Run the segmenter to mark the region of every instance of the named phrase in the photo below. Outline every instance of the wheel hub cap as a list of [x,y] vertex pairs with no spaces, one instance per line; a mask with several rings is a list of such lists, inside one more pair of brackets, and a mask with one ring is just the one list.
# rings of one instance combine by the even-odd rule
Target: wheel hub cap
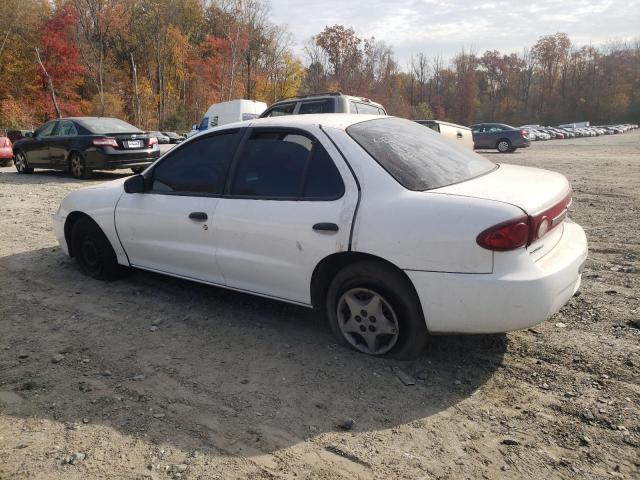
[[349,290],[342,295],[337,305],[337,315],[339,327],[345,339],[358,350],[373,355],[381,355],[390,351],[398,340],[399,330],[397,317],[389,302],[375,291],[364,288],[355,288]]

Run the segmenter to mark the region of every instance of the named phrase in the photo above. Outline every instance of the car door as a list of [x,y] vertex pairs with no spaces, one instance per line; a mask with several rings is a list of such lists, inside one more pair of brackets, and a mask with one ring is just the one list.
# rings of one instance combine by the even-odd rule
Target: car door
[[51,166],[50,165],[49,157],[50,159],[49,147],[58,123],[57,121],[50,121],[39,128],[34,134],[33,141],[28,144],[25,149],[27,160],[30,166],[47,167]]
[[53,136],[49,139],[49,153],[51,166],[57,168],[68,168],[67,159],[73,143],[77,138],[78,133],[73,121],[69,120],[61,120]]
[[145,176],[146,189],[144,193],[123,194],[116,207],[115,220],[118,236],[130,262],[134,266],[187,278],[218,284],[225,284],[215,258],[214,216],[225,184],[225,178],[239,139],[238,129],[203,136],[177,146],[152,168]]
[[236,157],[228,183],[227,192],[218,205],[215,216],[215,232],[218,262],[228,286],[304,304],[310,304],[310,281],[314,268],[326,256],[349,248],[350,231],[358,196],[355,180],[340,155],[318,127],[310,127],[305,131],[283,128],[254,128],[247,131],[242,147]]

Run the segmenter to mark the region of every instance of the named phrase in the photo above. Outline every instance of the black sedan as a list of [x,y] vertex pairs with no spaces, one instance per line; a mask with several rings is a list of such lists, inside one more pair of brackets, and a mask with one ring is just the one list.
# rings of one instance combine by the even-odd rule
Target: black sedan
[[122,168],[130,168],[137,174],[161,156],[157,138],[119,119],[103,117],[72,117],[58,119],[47,122],[26,138],[19,140],[13,144],[14,160],[17,171],[22,174],[32,173],[35,168],[57,169],[70,171],[75,178],[89,178],[93,170],[108,170]]
[[496,123],[482,123],[473,125],[471,127],[474,145],[474,149],[496,149],[501,153],[513,152],[518,148],[530,147],[530,141],[524,130],[515,128],[508,125]]
[[163,134],[169,138],[169,143],[174,144],[176,144],[182,142],[185,138],[185,137],[175,132],[162,132]]

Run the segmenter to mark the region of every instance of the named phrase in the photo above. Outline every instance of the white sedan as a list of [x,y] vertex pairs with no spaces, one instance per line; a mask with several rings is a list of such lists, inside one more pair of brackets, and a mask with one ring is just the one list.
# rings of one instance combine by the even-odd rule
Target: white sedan
[[290,302],[324,311],[334,333],[342,343],[368,354],[409,358],[421,352],[430,334],[501,332],[529,327],[545,320],[561,308],[579,288],[588,245],[582,228],[567,218],[572,188],[565,177],[557,173],[523,166],[497,165],[414,122],[392,117],[332,114],[266,118],[207,130],[176,146],[140,175],[74,191],[65,197],[53,221],[63,251],[76,258],[83,272],[96,279],[115,279],[129,266]]

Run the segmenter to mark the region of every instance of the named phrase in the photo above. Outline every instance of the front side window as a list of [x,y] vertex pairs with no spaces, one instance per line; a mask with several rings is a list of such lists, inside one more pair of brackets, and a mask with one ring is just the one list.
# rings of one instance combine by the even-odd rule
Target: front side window
[[48,137],[52,135],[57,122],[53,121],[48,123],[39,128],[35,134],[36,137],[40,138],[44,137]]
[[395,179],[407,189],[421,191],[437,188],[471,179],[495,169],[496,165],[479,155],[412,121],[396,118],[386,117],[353,124],[345,130],[355,141]]
[[151,191],[158,193],[202,194],[207,195],[221,194],[223,189],[227,171],[235,151],[237,140],[237,132],[223,134],[196,139],[179,147],[155,167],[152,174]]
[[335,113],[335,104],[334,99],[327,99],[320,101],[310,101],[301,103],[299,114],[308,114],[331,113]]
[[264,114],[263,117],[273,117],[289,115],[293,114],[295,107],[295,101],[294,103],[290,103],[278,105],[273,107]]
[[332,160],[324,148],[319,143],[304,135],[294,132],[260,131],[256,130],[246,142],[240,154],[231,189],[231,195],[244,197],[282,199],[319,198],[336,198],[344,192],[342,180]]

